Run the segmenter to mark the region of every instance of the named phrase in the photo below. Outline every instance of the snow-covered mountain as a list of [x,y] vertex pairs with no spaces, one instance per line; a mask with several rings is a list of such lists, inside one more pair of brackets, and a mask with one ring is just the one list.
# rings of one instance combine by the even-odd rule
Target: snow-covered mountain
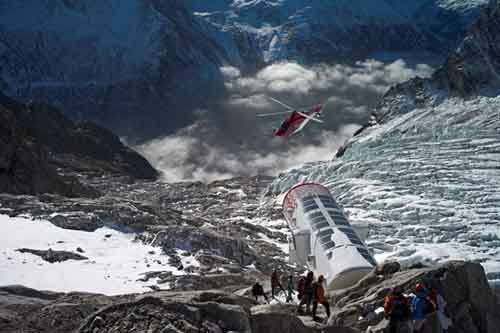
[[[222,85],[218,85],[219,67],[227,61],[223,50],[205,36],[202,26],[185,7],[182,1],[165,1],[117,0],[105,1],[83,0],[79,1],[43,0],[17,1],[0,1],[0,75],[3,80],[3,88],[11,95],[25,100],[40,99],[64,107],[74,119],[93,119],[114,129],[118,129],[121,135],[139,134],[139,128],[149,129],[156,128],[159,122],[165,130],[172,126],[173,104],[177,107],[175,114],[176,125],[189,122],[187,111],[200,104],[193,95],[197,89],[203,89],[207,97],[222,90]],[[182,105],[175,100],[185,100]]]
[[414,79],[393,88],[388,92],[374,114],[374,120],[343,147],[331,162],[309,164],[284,174],[271,186],[275,193],[281,193],[297,182],[308,181],[325,183],[346,208],[353,222],[369,224],[371,230],[368,244],[375,249],[377,259],[397,258],[404,262],[412,263],[422,260],[432,262],[454,259],[467,259],[482,263],[492,280],[500,278],[500,222],[499,218],[500,182],[500,39],[500,5],[497,1],[490,9],[483,12],[459,47],[430,79]]
[[307,63],[322,61],[330,62],[334,61],[371,56],[388,57],[397,57],[404,53],[435,54],[443,56],[461,39],[467,26],[476,15],[479,7],[488,2],[484,0],[401,1],[389,0],[375,1],[371,0],[327,1],[305,0],[248,0],[216,1],[190,0],[196,16],[208,22],[219,31],[237,32],[246,34],[256,41],[266,62],[292,59]]
[[287,0],[232,1],[128,0],[0,0],[0,89],[21,100],[40,99],[63,107],[73,118],[95,120],[125,136],[153,137],[192,122],[192,111],[225,94],[220,67],[227,64],[240,68],[243,73],[255,71],[267,63],[286,59],[309,63],[320,61],[335,62],[364,58],[369,55],[381,58],[393,58],[403,53],[421,59],[422,54],[443,56],[462,37],[467,25],[477,15],[478,9],[487,0],[442,0],[422,1],[367,0],[345,1]]

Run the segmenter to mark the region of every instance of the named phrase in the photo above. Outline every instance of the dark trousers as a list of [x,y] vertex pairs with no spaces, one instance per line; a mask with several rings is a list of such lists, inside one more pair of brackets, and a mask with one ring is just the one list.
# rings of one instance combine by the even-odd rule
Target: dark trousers
[[318,300],[314,300],[313,303],[313,314],[312,312],[313,318],[316,318],[316,315],[318,303],[322,304],[325,308],[326,309],[327,317],[328,319],[330,316],[330,306],[328,302],[327,301],[321,302],[316,301]]
[[390,333],[413,333],[411,329],[410,328],[409,321],[406,319],[399,318],[395,319],[390,318],[389,320],[388,331]]

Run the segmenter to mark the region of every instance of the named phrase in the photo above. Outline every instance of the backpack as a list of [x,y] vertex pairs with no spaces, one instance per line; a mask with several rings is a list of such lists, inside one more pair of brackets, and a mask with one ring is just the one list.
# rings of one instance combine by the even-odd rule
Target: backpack
[[258,283],[255,283],[252,288],[252,294],[255,296],[259,296],[263,294],[263,290],[262,286]]
[[305,279],[302,277],[298,282],[297,290],[299,295],[302,296],[304,294],[305,288]]
[[396,297],[392,305],[392,309],[390,315],[391,318],[396,319],[402,320],[406,318],[407,318],[409,310],[408,307],[407,301],[404,296],[399,296],[401,297]]
[[437,310],[437,304],[431,299],[427,299],[427,303],[425,311],[426,314],[430,314],[436,312]]
[[[411,307],[411,314],[413,319],[421,319],[425,318],[427,314],[432,313],[434,308],[433,304],[425,297],[417,296],[412,300]],[[428,311],[432,309],[431,313]]]

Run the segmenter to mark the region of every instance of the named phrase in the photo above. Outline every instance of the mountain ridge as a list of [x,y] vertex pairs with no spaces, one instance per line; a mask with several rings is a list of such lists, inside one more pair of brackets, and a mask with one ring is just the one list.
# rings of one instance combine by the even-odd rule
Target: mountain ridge
[[[226,1],[208,5],[199,1],[184,2],[177,0],[133,0],[102,2],[90,0],[67,1],[57,0],[35,1],[0,1],[0,75],[3,88],[11,96],[26,102],[38,100],[59,106],[74,120],[92,120],[131,140],[158,137],[192,123],[195,118],[193,110],[210,108],[213,101],[224,100],[226,92],[220,66],[230,65],[239,68],[243,74],[252,74],[267,64],[287,59],[303,63],[355,61],[378,53],[381,58],[391,58],[406,50],[424,49],[429,54],[443,54],[455,44],[484,1],[446,1],[447,6],[440,6],[432,0],[427,7],[418,5],[403,18],[401,6],[393,2],[377,8],[370,1],[358,0],[353,4],[344,3],[346,9],[308,0],[266,1]],[[213,11],[199,12],[205,7]],[[448,25],[439,25],[442,18]],[[80,64],[75,71],[74,62]]]

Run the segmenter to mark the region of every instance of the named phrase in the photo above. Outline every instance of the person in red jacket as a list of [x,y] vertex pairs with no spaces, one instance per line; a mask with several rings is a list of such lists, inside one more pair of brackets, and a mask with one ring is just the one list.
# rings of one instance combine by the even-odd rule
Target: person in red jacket
[[389,333],[398,333],[404,331],[406,325],[408,325],[408,321],[410,317],[410,299],[404,296],[402,292],[401,288],[397,287],[392,289],[390,293],[386,296],[384,304],[384,314],[386,319],[389,319]]
[[280,288],[282,291],[286,293],[283,287],[282,286],[280,276],[276,269],[275,268],[271,276],[271,290],[272,298],[276,297],[275,296],[275,290],[276,288]]

